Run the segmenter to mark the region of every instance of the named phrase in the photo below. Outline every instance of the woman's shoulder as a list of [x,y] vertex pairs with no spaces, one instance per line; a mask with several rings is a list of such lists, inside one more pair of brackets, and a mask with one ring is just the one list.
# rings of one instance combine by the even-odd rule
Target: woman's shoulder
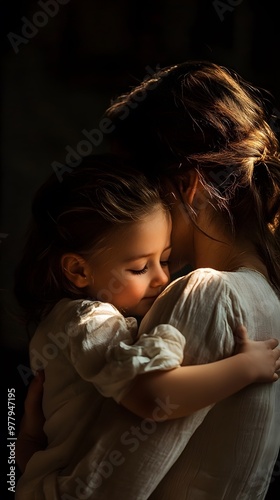
[[271,295],[275,295],[275,292],[266,277],[256,270],[245,267],[241,267],[233,271],[221,271],[211,268],[199,268],[191,272],[186,275],[182,276],[171,282],[170,287],[178,288],[182,291],[185,289],[189,291],[193,290],[200,291],[202,294],[204,289],[207,293],[207,295],[212,292],[224,293],[233,297],[240,294],[241,290],[243,298],[247,296],[252,297],[252,288],[255,294],[262,293]]
[[203,308],[210,303],[212,308],[218,306],[227,308],[231,307],[232,302],[238,301],[237,293],[234,285],[231,279],[230,273],[220,271],[210,268],[199,268],[183,276],[179,277],[175,280],[171,282],[169,286],[164,290],[156,301],[163,307],[169,307],[169,303],[174,305],[171,307],[182,308],[190,308],[194,310]]
[[179,277],[166,288],[157,299],[146,316],[143,325],[147,331],[157,323],[165,323],[170,324],[178,329],[187,340],[188,344],[195,342],[194,338],[201,339],[205,335],[212,334],[213,330],[218,332],[222,331],[225,336],[229,339],[229,353],[232,346],[232,328],[237,315],[237,322],[242,315],[241,308],[241,302],[231,289],[230,277],[226,273],[209,268],[200,268],[190,272],[184,276]]
[[230,288],[231,282],[230,273],[225,272],[216,270],[212,268],[199,268],[194,270],[183,276],[177,278],[171,282],[168,288],[172,289],[176,288],[182,290],[186,288],[189,290],[193,289],[202,291],[202,290],[207,288],[207,292],[208,294],[210,289],[215,290],[220,290]]
[[151,309],[146,315],[149,319],[152,316],[162,323],[168,323],[175,318],[176,326],[178,317],[196,317],[196,321],[200,317],[207,315],[213,315],[216,310],[226,311],[231,310],[233,295],[231,292],[231,286],[228,282],[229,279],[227,274],[210,268],[199,268],[183,276],[177,278],[169,284],[156,300]]

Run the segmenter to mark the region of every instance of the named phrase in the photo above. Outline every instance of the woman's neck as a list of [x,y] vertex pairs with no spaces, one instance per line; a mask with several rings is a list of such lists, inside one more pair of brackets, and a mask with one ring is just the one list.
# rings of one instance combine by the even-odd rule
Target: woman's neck
[[234,271],[241,267],[245,267],[259,271],[261,273],[268,278],[268,274],[265,264],[263,263],[254,246],[251,242],[245,239],[241,240],[231,241],[223,235],[213,235],[213,232],[207,233],[216,238],[214,239],[209,238],[202,233],[198,234],[197,232],[194,242],[195,247],[194,252],[195,257],[194,264],[194,268],[208,267],[222,271]]

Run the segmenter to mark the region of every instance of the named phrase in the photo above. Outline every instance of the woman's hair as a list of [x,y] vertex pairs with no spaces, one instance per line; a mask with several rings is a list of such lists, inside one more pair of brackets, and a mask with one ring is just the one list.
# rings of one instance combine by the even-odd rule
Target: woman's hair
[[192,61],[161,69],[127,94],[121,96],[113,102],[106,114],[115,128],[110,138],[118,151],[124,151],[139,159],[138,169],[149,174],[152,164],[154,177],[163,181],[168,178],[176,185],[179,179],[186,179],[186,173],[191,169],[196,170],[217,212],[226,216],[234,235],[246,234],[251,240],[266,266],[272,283],[280,290],[280,160],[276,126],[276,118],[273,114],[272,98],[267,91],[254,87],[231,70],[207,61]]
[[32,204],[32,217],[22,258],[16,269],[14,291],[19,305],[23,308],[25,321],[29,324],[36,323],[62,298],[67,297],[75,299],[86,297],[86,290],[78,288],[68,280],[63,271],[61,263],[62,255],[69,252],[77,253],[85,258],[92,256],[93,252],[102,250],[106,244],[106,237],[136,221],[143,220],[152,210],[161,206],[168,212],[167,205],[161,200],[158,188],[154,184],[151,186],[144,175],[133,170],[130,163],[127,167],[123,161],[108,155],[86,157],[79,166],[73,168],[70,173],[65,173],[61,183],[54,173],[37,191]]

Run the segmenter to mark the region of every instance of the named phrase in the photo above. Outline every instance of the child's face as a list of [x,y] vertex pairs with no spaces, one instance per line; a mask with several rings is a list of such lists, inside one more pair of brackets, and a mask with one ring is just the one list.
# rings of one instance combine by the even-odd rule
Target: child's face
[[171,219],[162,208],[156,208],[144,221],[136,222],[124,230],[118,231],[109,239],[108,248],[92,258],[91,267],[91,282],[88,288],[91,297],[98,300],[111,303],[127,316],[143,316],[150,308],[156,298],[169,281],[168,261],[171,250],[170,244],[171,226]]

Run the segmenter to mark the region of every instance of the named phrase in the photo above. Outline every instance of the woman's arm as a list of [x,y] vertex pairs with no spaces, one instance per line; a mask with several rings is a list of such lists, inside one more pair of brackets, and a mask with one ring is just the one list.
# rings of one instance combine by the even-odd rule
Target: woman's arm
[[144,418],[150,418],[154,420],[163,420],[162,412],[158,416],[158,402],[169,402],[169,410],[166,415],[166,419],[173,419],[189,415],[198,410],[218,402],[226,398],[253,383],[267,383],[276,381],[278,377],[277,372],[280,368],[280,349],[276,348],[279,342],[275,338],[263,341],[252,341],[248,339],[245,327],[240,327],[236,332],[238,353],[228,358],[207,364],[191,366],[181,366],[168,371],[155,371],[140,375],[136,377],[132,390],[122,399],[121,404],[131,411]]

